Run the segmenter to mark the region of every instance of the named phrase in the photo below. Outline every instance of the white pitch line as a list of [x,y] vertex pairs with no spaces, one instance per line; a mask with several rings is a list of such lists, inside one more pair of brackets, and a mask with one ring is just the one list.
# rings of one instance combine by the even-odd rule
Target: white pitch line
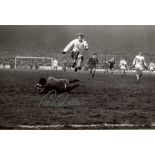
[[87,125],[79,124],[71,124],[67,126],[72,127],[78,128],[83,127],[101,127],[101,125],[99,124],[91,124]]
[[[91,124],[87,125],[81,124],[74,124],[62,125],[56,124],[58,125],[20,125],[17,127],[22,128],[35,129],[50,128],[62,128],[66,126],[69,127],[78,128],[82,128],[97,127],[143,127],[147,124],[135,125],[137,124],[109,124],[106,123],[102,124]],[[149,124],[150,127],[155,127],[155,123],[150,123],[152,124]]]
[[64,127],[64,125],[19,125],[20,128],[60,128]]

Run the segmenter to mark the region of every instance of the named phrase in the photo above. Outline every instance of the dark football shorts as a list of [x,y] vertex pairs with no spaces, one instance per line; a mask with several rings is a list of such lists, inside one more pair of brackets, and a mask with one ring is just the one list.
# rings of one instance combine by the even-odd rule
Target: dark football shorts
[[79,53],[80,52],[72,52],[71,55],[72,58],[76,60],[77,60]]
[[111,65],[109,66],[110,70],[114,68],[114,65]]
[[[71,55],[72,59],[77,60],[78,58],[79,52],[72,52]],[[83,60],[83,55],[81,58],[82,62]]]

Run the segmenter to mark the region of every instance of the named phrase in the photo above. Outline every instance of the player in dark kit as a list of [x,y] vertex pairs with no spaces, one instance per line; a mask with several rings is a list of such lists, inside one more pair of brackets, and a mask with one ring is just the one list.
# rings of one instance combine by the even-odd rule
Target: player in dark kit
[[[93,79],[95,75],[96,68],[99,63],[98,58],[97,60],[97,55],[95,54],[93,54],[93,57],[89,59],[88,64],[87,64],[89,68],[91,78]],[[89,77],[89,79],[90,79],[90,78]]]
[[115,64],[115,60],[116,59],[112,58],[108,61],[110,71],[112,72],[110,73],[113,73]]

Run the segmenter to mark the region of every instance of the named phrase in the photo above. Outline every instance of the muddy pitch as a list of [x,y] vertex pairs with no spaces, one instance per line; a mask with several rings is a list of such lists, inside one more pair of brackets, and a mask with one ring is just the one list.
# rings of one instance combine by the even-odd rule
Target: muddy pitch
[[[145,73],[141,82],[137,84],[134,73],[127,73],[127,77],[122,77],[119,72],[112,74],[105,74],[102,72],[97,72],[96,76],[94,80],[88,80],[89,72],[67,72],[65,73],[61,71],[53,72],[55,71],[26,70],[9,70],[0,70],[0,129],[151,129],[155,128],[152,124],[155,122],[155,74]],[[48,77],[53,76],[57,78],[66,78],[70,80],[76,79],[80,79],[80,87],[72,91],[67,98],[67,102],[61,99],[58,104],[54,104],[51,106],[40,107],[39,104],[43,96],[36,93],[35,89],[35,85],[41,77]]]

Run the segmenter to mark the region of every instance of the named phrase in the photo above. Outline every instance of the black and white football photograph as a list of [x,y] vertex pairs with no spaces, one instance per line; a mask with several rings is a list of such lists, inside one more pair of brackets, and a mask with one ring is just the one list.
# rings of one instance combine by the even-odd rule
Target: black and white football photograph
[[155,36],[154,8],[155,4],[153,0],[95,0],[90,1],[86,0],[13,0],[2,0],[0,4],[0,110],[0,153],[4,155],[30,155],[28,154],[47,155],[77,155],[84,154],[92,155],[96,154],[117,155],[130,155],[134,154],[141,155],[154,155],[155,133]]
[[58,130],[95,129],[155,129],[155,92],[154,88],[155,82],[155,26],[143,25],[1,25],[0,28],[0,129],[19,130],[33,129],[31,130],[46,129]]

